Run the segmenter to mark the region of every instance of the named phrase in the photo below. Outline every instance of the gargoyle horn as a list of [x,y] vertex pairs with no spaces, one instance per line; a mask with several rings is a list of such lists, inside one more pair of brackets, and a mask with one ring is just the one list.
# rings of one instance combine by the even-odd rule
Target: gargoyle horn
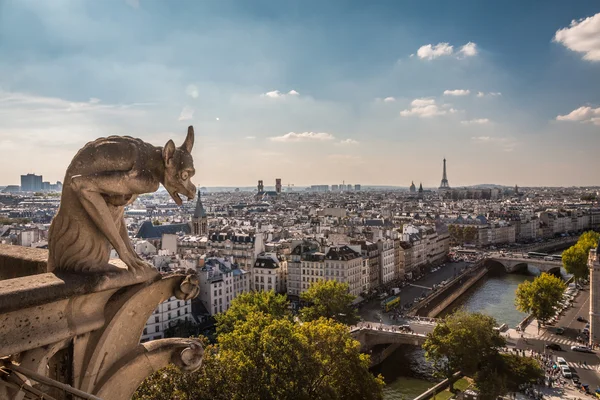
[[188,129],[187,135],[185,140],[181,147],[181,149],[185,150],[186,152],[191,153],[194,142],[194,130],[193,126],[189,126]]

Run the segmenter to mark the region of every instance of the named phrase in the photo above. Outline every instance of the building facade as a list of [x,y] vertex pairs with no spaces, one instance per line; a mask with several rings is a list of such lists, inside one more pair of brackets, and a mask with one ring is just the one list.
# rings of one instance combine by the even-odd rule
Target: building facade
[[259,254],[254,264],[253,287],[255,291],[270,291],[272,290],[277,293],[287,293],[287,284],[288,262],[283,255],[271,252]]

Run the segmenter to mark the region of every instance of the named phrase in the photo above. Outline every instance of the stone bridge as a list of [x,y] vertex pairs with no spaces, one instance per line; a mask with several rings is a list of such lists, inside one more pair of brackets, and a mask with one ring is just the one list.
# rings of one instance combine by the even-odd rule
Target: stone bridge
[[411,332],[400,330],[398,326],[379,324],[361,324],[361,325],[351,327],[351,335],[361,343],[361,351],[367,351],[378,345],[401,344],[409,344],[415,346],[421,346],[425,341],[427,334]]
[[537,269],[541,272],[559,271],[562,266],[562,261],[552,261],[541,259],[534,258],[514,257],[491,257],[486,259],[497,262],[503,265],[505,269],[508,273],[514,272],[525,266],[529,267],[533,267]]

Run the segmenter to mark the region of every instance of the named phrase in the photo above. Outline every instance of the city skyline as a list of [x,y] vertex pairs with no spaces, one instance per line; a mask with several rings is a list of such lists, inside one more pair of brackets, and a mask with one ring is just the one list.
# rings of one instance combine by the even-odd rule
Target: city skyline
[[161,147],[169,138],[181,145],[187,125],[194,125],[198,136],[193,152],[197,173],[193,181],[200,187],[250,187],[262,178],[269,186],[281,177],[284,186],[339,183],[407,187],[412,180],[432,189],[441,185],[443,157],[448,160],[448,179],[452,187],[488,184],[531,186],[594,186],[599,163],[595,154],[600,131],[600,7],[592,2],[545,2],[543,6],[511,1],[498,5],[472,1],[432,4],[380,1],[370,5],[359,2],[302,2],[302,6],[271,1],[253,2],[253,8],[243,1],[162,3],[141,0],[28,2],[10,0],[0,3],[0,144],[3,154],[0,185],[18,184],[21,173],[35,172],[51,182],[62,181],[70,159],[89,140],[114,134],[135,136]]

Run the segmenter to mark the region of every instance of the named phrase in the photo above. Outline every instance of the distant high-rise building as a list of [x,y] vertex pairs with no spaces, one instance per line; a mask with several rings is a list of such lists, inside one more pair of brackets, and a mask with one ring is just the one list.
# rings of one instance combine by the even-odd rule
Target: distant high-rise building
[[447,178],[446,167],[446,160],[444,157],[443,162],[443,175],[439,189],[445,190],[450,189],[449,183]]
[[21,175],[21,191],[38,191],[42,190],[43,185],[42,181],[43,179],[41,175],[29,174],[25,175]]
[[331,185],[331,190],[334,191],[338,191],[338,187],[339,189],[338,185]]
[[281,183],[281,179],[279,178],[276,179],[275,191],[279,194],[281,193],[282,184]]
[[359,184],[355,184],[354,186],[354,190],[356,191],[360,191],[361,189],[361,185]]
[[263,182],[262,180],[258,180],[258,186],[257,184],[258,191],[259,193],[264,192],[264,187]]
[[412,181],[409,189],[410,193],[415,193],[416,191],[416,187],[414,183],[414,181]]

